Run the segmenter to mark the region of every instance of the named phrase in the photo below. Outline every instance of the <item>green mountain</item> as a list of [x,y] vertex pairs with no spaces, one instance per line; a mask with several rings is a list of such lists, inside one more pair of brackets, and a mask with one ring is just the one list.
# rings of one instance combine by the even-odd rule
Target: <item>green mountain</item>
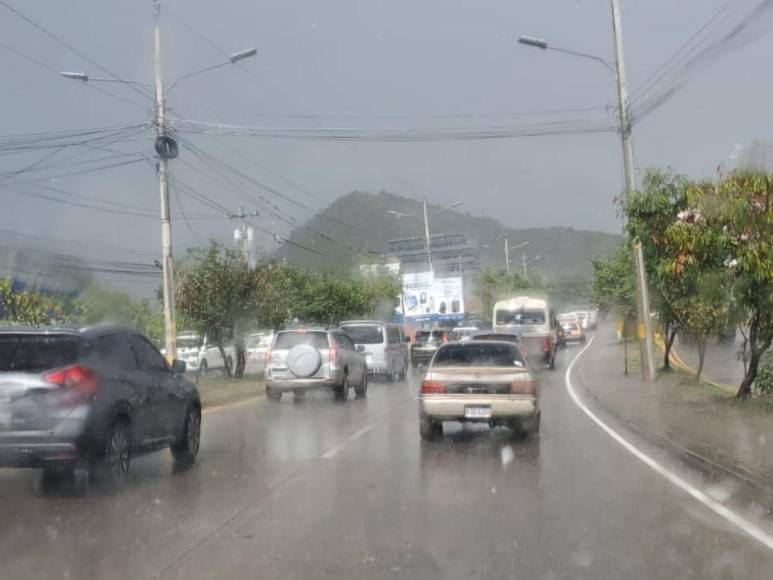
[[[423,236],[422,209],[418,200],[385,192],[377,193],[353,192],[338,199],[292,233],[289,241],[284,244],[280,254],[294,265],[340,273],[349,273],[360,264],[379,262],[377,255],[384,252],[388,241],[396,239]],[[431,234],[463,233],[477,249],[481,271],[504,269],[504,238],[508,237],[511,248],[528,241],[526,246],[512,251],[510,256],[513,270],[521,267],[522,253],[527,257],[527,266],[530,273],[536,273],[544,280],[582,277],[590,279],[592,272],[591,259],[610,256],[621,243],[621,236],[601,232],[577,230],[564,227],[514,229],[506,227],[496,220],[453,210],[442,211],[441,207],[429,206]],[[389,210],[394,210],[415,217],[397,217]]]

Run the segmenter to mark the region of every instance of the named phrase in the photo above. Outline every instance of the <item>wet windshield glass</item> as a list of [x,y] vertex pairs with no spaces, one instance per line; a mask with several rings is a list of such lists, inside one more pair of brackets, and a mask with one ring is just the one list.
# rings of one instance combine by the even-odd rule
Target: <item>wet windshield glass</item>
[[517,309],[507,310],[504,309],[498,310],[496,314],[496,323],[502,325],[536,325],[545,323],[545,311],[540,309],[534,309],[521,308]]
[[200,337],[179,337],[177,340],[177,347],[186,349],[199,348],[203,345],[203,341]]
[[511,344],[502,343],[469,342],[462,344],[451,344],[441,347],[435,356],[432,367],[477,366],[506,367],[521,367],[524,363],[522,356],[518,348]]
[[384,342],[383,326],[371,325],[347,325],[340,328],[350,337],[355,344],[361,344],[365,345],[380,344]]

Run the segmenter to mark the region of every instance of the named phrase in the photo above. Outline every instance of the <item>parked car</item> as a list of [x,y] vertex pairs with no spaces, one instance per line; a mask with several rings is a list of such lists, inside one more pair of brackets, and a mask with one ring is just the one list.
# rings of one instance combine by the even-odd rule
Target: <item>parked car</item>
[[55,328],[0,328],[0,467],[43,467],[45,477],[68,474],[81,481],[84,475],[102,474],[114,481],[124,481],[134,456],[168,447],[177,462],[192,462],[198,452],[200,439],[201,405],[197,387],[184,377],[185,363],[176,359],[170,367],[148,338],[133,330],[106,326],[81,329]]
[[[175,358],[185,361],[188,370],[200,376],[206,376],[210,370],[226,371],[226,363],[232,370],[235,357],[235,350],[233,345],[226,345],[224,349],[226,356],[225,360],[217,345],[208,340],[207,335],[202,336],[194,331],[182,331],[176,337],[176,354]],[[161,354],[166,355],[165,350],[161,348]]]
[[297,397],[302,397],[308,390],[316,388],[327,388],[333,390],[337,398],[346,400],[352,386],[357,396],[365,396],[367,391],[368,377],[363,346],[357,349],[348,335],[340,330],[294,329],[282,331],[276,334],[271,348],[269,361],[265,373],[267,398],[271,401],[279,401],[285,392],[292,392]]
[[475,340],[462,343],[454,342],[442,345],[435,354],[421,384],[419,399],[419,429],[422,438],[429,439],[442,434],[442,421],[483,422],[492,426],[505,425],[519,432],[534,433],[539,430],[540,419],[539,394],[536,379],[528,367],[517,345],[512,342]]
[[256,372],[260,373],[264,372],[267,354],[270,350],[271,345],[273,341],[274,335],[270,330],[265,332],[258,332],[247,334],[245,341],[245,347],[247,360],[247,364],[253,369],[249,372]]
[[411,365],[415,368],[422,363],[429,363],[432,357],[439,346],[449,340],[448,332],[444,330],[421,330],[416,332],[414,340],[410,350]]
[[368,373],[374,375],[385,375],[392,381],[401,380],[406,376],[409,362],[409,338],[405,336],[402,326],[398,324],[363,320],[361,321],[346,321],[341,323],[340,327],[352,340],[356,347],[362,346],[365,354]]

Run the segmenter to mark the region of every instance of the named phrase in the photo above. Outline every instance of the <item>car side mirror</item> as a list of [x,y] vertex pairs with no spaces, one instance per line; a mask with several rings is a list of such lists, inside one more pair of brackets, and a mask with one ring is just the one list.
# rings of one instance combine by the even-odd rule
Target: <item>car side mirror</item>
[[360,353],[364,353],[365,351],[365,346],[363,345],[356,345],[355,348],[356,351]]
[[186,362],[184,360],[174,359],[172,363],[172,368],[171,366],[172,374],[179,375],[184,374],[187,366]]

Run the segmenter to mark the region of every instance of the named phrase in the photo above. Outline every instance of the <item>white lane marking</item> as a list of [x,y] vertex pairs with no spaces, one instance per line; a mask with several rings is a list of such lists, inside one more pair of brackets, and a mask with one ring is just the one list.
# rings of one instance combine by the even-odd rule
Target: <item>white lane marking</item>
[[343,448],[354,440],[372,429],[374,425],[370,424],[358,430],[330,449],[321,456],[322,459],[330,459],[335,457]]
[[565,384],[569,394],[577,406],[604,431],[624,448],[664,478],[684,491],[723,518],[730,522],[768,548],[773,550],[773,537],[757,526],[713,499],[705,493],[669,470],[654,459],[636,447],[603,421],[580,400],[573,388],[570,375],[576,362],[585,351],[592,345],[594,338],[591,338],[587,345],[576,355],[567,368],[565,375]]

